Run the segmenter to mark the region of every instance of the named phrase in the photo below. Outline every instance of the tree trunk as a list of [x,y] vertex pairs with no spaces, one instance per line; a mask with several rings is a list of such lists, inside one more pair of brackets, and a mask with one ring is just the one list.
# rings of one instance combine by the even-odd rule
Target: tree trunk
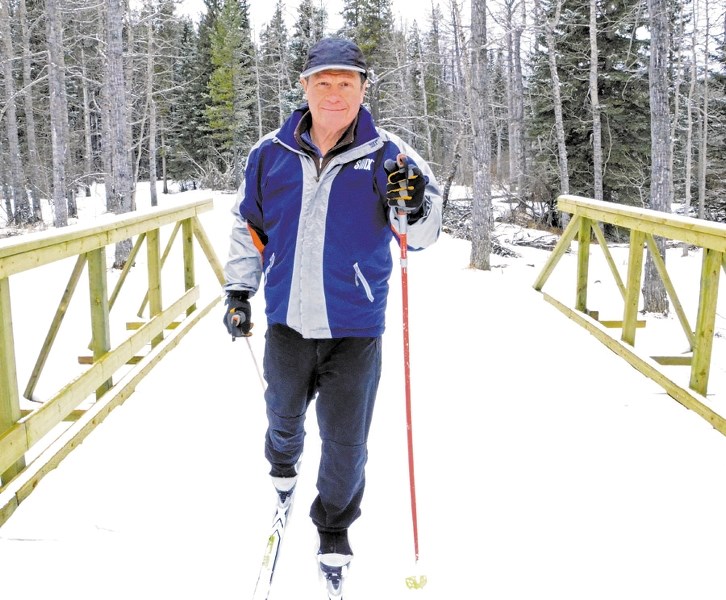
[[[555,132],[558,151],[558,166],[561,194],[569,194],[569,172],[567,146],[565,139],[564,123],[560,87],[560,82],[557,65],[557,50],[554,33],[561,16],[562,0],[557,0],[554,17],[551,22],[546,20],[546,16],[542,10],[539,1],[537,0],[535,7],[538,22],[544,22],[545,35],[548,51],[549,70],[552,81],[552,90],[555,121]],[[563,213],[561,226],[565,227],[569,221],[569,213]]]
[[64,113],[66,109],[65,94],[65,80],[62,57],[63,51],[62,26],[58,0],[46,0],[47,24],[47,33],[49,53],[50,124],[51,128],[53,179],[52,194],[54,213],[54,227],[68,226],[68,207],[66,195],[66,161],[67,141],[66,137],[68,129],[64,124]]
[[4,119],[6,124],[10,173],[14,208],[13,218],[17,226],[29,223],[31,216],[31,210],[25,183],[25,175],[21,155],[16,107],[16,93],[13,67],[15,60],[10,23],[9,0],[0,0],[0,37],[3,43],[0,52],[0,59],[3,64],[3,75],[5,90],[5,112]]
[[30,48],[31,38],[27,20],[26,0],[19,0],[18,6],[21,31],[23,59],[23,81],[24,91],[23,95],[25,119],[26,144],[28,149],[29,169],[30,169],[29,182],[32,193],[32,209],[34,221],[42,221],[42,209],[40,199],[49,197],[49,189],[46,169],[42,167],[38,150],[32,89],[32,75],[31,52]]
[[590,47],[590,91],[592,115],[593,179],[594,199],[603,200],[603,162],[602,143],[601,110],[599,103],[598,80],[598,63],[599,57],[597,41],[597,0],[590,0],[590,21],[589,25]]
[[156,135],[157,137],[157,126],[156,103],[153,95],[154,85],[154,58],[155,48],[153,24],[153,20],[148,18],[147,25],[147,99],[149,106],[149,140],[148,144],[149,158],[149,181],[151,206],[158,206],[157,185],[157,170],[156,166],[157,156]]
[[[671,185],[669,83],[668,55],[669,43],[667,0],[648,0],[651,40],[649,78],[651,121],[651,209],[670,213]],[[657,271],[649,250],[646,262],[643,292],[645,312],[668,314],[668,299],[664,284]],[[665,262],[665,243],[663,239],[657,239],[658,251]]]
[[490,270],[493,219],[492,214],[490,165],[491,155],[491,125],[488,77],[487,37],[486,18],[486,0],[471,0],[471,78],[469,107],[474,135],[473,145],[473,164],[474,180],[472,206],[472,243],[470,263],[473,268],[484,270]]
[[88,84],[86,57],[84,50],[81,48],[81,64],[82,80],[81,84],[82,88],[84,136],[84,158],[85,170],[84,185],[85,193],[88,198],[91,194],[90,185],[95,182],[91,119],[91,115],[90,92]]
[[701,132],[702,130],[698,166],[698,216],[701,220],[705,218],[706,184],[706,178],[708,167],[708,139],[709,117],[709,39],[710,33],[709,0],[704,0],[704,19],[705,23],[704,42],[704,64],[703,97],[703,105],[701,119]]
[[[130,156],[130,144],[127,136],[128,126],[126,94],[123,57],[123,19],[122,0],[108,0],[106,4],[107,10],[107,70],[110,125],[110,153],[112,164],[112,197],[106,200],[111,211],[120,214],[132,211],[132,178]],[[131,240],[125,240],[116,244],[114,268],[122,268],[131,252]]]

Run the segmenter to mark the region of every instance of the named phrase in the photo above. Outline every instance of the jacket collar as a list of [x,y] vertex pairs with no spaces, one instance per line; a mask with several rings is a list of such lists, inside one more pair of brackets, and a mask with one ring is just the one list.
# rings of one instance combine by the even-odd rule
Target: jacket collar
[[[307,103],[296,110],[292,114],[283,124],[277,135],[278,139],[293,148],[305,151],[305,147],[301,146],[297,133],[299,134],[309,129],[310,125],[309,109]],[[365,107],[361,106],[352,131],[346,131],[344,138],[352,134],[352,140],[341,140],[344,144],[335,146],[339,151],[343,149],[348,150],[367,143],[379,137],[370,113]]]

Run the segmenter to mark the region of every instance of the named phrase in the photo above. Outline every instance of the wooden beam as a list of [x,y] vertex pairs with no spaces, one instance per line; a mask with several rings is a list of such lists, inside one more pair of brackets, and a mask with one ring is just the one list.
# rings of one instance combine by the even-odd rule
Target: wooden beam
[[168,352],[177,347],[186,334],[213,308],[220,302],[220,296],[216,295],[208,301],[168,336],[148,354],[136,368],[128,373],[117,382],[113,389],[96,402],[54,442],[49,446],[21,473],[6,487],[0,491],[0,525],[7,521],[18,506],[27,498],[44,476],[50,472],[100,424],[114,408],[122,404],[131,395],[138,385]]
[[553,250],[538,277],[533,286],[537,291],[541,291],[549,277],[561,258],[568,250],[571,243],[580,229],[580,224],[581,218],[575,214],[568,224],[560,239]]
[[695,342],[693,348],[693,360],[690,381],[690,387],[702,394],[706,394],[709,377],[712,351],[720,274],[720,268],[723,258],[723,253],[712,249],[705,249],[702,262],[701,283],[695,337]]
[[26,419],[14,425],[0,437],[0,472],[8,467],[54,427],[64,420],[66,416],[91,394],[114,373],[151,340],[190,305],[199,299],[199,288],[196,287],[186,293],[182,297],[116,348],[98,359],[89,369],[68,384]]
[[657,271],[659,274],[670,299],[674,310],[677,316],[688,341],[691,350],[694,345],[694,334],[691,328],[684,310],[671,280],[668,274],[665,263],[658,248],[655,240],[652,235],[646,235],[646,240],[650,253],[652,259]]
[[24,397],[31,400],[36,386],[56,338],[61,325],[66,314],[71,300],[86,264],[86,255],[79,255],[55,314],[49,324],[49,330],[43,343],[41,348],[24,393]]
[[[2,326],[0,330],[0,435],[4,435],[14,428],[21,415],[18,392],[14,340],[10,292],[10,284],[8,278],[0,278],[0,315],[2,319]],[[11,442],[14,446],[13,458],[4,464],[0,464],[0,485],[5,484],[17,475],[25,466],[23,452],[18,450],[17,442]]]
[[719,223],[654,210],[602,201],[571,195],[563,195],[558,197],[557,205],[559,210],[579,215],[594,221],[603,222],[659,236],[725,252],[726,248],[726,225]]
[[92,250],[114,244],[118,242],[184,219],[194,217],[213,208],[213,201],[210,199],[186,203],[167,208],[155,208],[118,215],[108,219],[100,219],[92,226],[81,226],[75,225],[22,236],[22,241],[15,238],[0,241],[0,278],[5,277],[66,258],[86,253]]
[[625,301],[624,305],[623,326],[621,339],[632,346],[635,344],[635,334],[640,295],[640,286],[642,278],[643,262],[643,249],[645,236],[642,232],[635,230],[631,230],[631,236]]
[[639,371],[657,383],[674,399],[703,418],[722,434],[726,435],[726,419],[709,407],[706,398],[694,391],[682,387],[673,382],[661,371],[653,360],[640,356],[627,344],[613,338],[608,333],[600,324],[583,314],[568,307],[547,294],[543,293],[545,300],[554,306],[568,317],[586,329],[596,338]]

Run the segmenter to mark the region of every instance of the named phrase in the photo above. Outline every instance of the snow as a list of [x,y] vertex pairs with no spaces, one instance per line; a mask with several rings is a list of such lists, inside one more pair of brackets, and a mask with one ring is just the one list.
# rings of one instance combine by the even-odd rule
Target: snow
[[[520,246],[521,258],[492,257],[494,266],[489,273],[468,269],[470,243],[444,235],[434,247],[409,255],[412,390],[421,561],[414,562],[409,494],[401,335],[400,276],[394,271],[384,346],[385,367],[372,428],[363,515],[349,533],[356,555],[346,589],[346,600],[415,598],[576,599],[723,599],[722,571],[726,556],[726,521],[720,518],[726,501],[726,479],[720,475],[726,456],[726,439],[550,305],[531,287],[549,253]],[[116,410],[38,486],[0,530],[2,597],[97,599],[199,597],[220,599],[252,597],[275,500],[262,453],[265,419],[262,388],[249,348],[261,362],[264,326],[260,299],[254,298],[255,336],[232,344],[221,323],[221,307],[203,319]],[[322,598],[315,566],[316,532],[306,512],[314,496],[319,445],[312,409],[300,481],[270,599]],[[30,275],[12,279],[14,319],[17,328],[37,314],[51,314],[69,273],[59,267],[42,269],[43,295]],[[226,254],[232,196],[215,193],[215,210],[200,217],[221,258]],[[591,306],[618,308],[606,286],[615,286],[594,245]],[[570,304],[574,301],[574,255],[567,254],[544,290]],[[681,258],[679,249],[667,258],[673,280],[688,281],[695,298],[700,262],[698,251]],[[37,333],[15,336],[19,356],[37,353]],[[723,361],[715,361],[710,390],[716,403],[723,378]],[[210,196],[204,191],[160,196],[160,204]],[[405,578],[425,574],[428,584],[421,590],[406,589]],[[619,266],[627,264],[627,249],[612,248]],[[82,347],[87,326],[73,340]],[[20,368],[21,386],[29,367]]]

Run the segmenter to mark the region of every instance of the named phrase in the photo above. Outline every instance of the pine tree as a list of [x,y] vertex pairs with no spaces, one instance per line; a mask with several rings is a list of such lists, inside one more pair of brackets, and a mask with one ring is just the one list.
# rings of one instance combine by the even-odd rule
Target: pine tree
[[[600,5],[598,20],[599,77],[598,89],[603,127],[603,146],[605,161],[603,180],[603,196],[605,200],[628,204],[642,204],[647,200],[649,180],[650,126],[647,69],[647,44],[634,34],[645,14],[642,1],[615,0]],[[574,0],[564,0],[561,20],[555,32],[558,52],[558,66],[569,168],[571,193],[593,197],[592,152],[592,122],[587,104],[589,67],[588,5]],[[556,158],[558,154],[554,135],[554,118],[548,58],[544,41],[538,45],[532,77],[529,82],[529,95],[533,100],[532,117],[529,123],[529,134],[537,150],[538,173],[547,177],[543,186],[541,176],[539,187],[544,200],[558,193]],[[548,19],[553,19],[552,3],[543,1],[542,5]]]
[[259,58],[259,87],[260,103],[262,115],[262,131],[266,132],[278,128],[286,117],[295,107],[291,102],[290,91],[298,78],[291,73],[288,49],[289,44],[287,28],[284,19],[284,4],[282,0],[277,0],[276,9],[270,22],[263,29],[260,36],[261,44]]
[[211,35],[211,62],[214,68],[208,84],[209,102],[205,112],[216,154],[208,164],[210,168],[209,175],[215,178],[222,177],[214,182],[224,188],[237,187],[241,170],[240,157],[246,155],[251,147],[255,132],[254,111],[256,92],[256,74],[254,70],[254,52],[249,24],[247,0],[225,0],[219,16],[214,25]]

